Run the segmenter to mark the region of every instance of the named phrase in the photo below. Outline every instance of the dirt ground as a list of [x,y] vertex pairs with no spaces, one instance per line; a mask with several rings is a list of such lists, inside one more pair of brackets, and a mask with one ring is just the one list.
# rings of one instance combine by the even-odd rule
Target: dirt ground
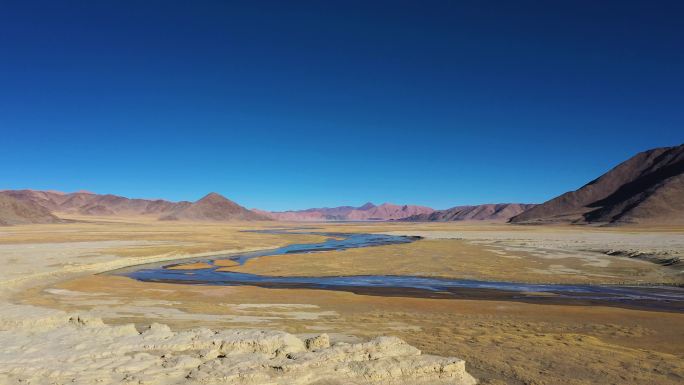
[[[201,286],[139,282],[122,276],[82,274],[70,278],[36,283],[10,299],[15,302],[69,310],[91,311],[111,323],[139,323],[162,322],[180,329],[200,326],[279,329],[303,335],[330,332],[334,340],[358,340],[380,335],[395,335],[429,353],[465,358],[469,371],[486,384],[681,384],[684,380],[684,314],[594,306],[542,305],[516,302],[384,297],[323,290]],[[683,230],[675,228],[647,229],[544,228],[521,226],[466,224],[375,224],[310,225],[326,231],[419,233],[427,239],[415,243],[315,254],[263,257],[238,268],[227,262],[225,268],[280,275],[405,274],[538,282],[677,282],[680,271],[643,261],[604,254],[602,249],[619,247],[662,253],[679,253]],[[322,237],[306,235],[278,235],[241,232],[245,229],[298,225],[268,224],[220,225],[123,221],[9,228],[0,230],[0,245],[18,249],[44,244],[136,240],[130,244],[113,243],[69,257],[69,261],[112,255],[122,257],[175,253],[179,255],[223,250],[279,247],[284,244],[321,241]],[[37,249],[26,255],[44,263]]]
[[368,296],[342,292],[300,289],[269,289],[246,286],[234,287],[200,286],[140,282],[124,277],[104,275],[86,277],[24,294],[22,302],[68,310],[93,311],[112,323],[134,322],[143,325],[153,321],[165,323],[179,329],[204,325],[214,327],[275,329],[303,335],[328,332],[337,340],[352,340],[383,335],[397,336],[427,353],[460,357],[466,360],[468,371],[486,384],[680,384],[684,379],[684,314],[642,311],[605,307],[543,305],[497,301],[479,301]]
[[538,283],[584,283],[593,284],[606,283],[610,284],[625,283],[629,284],[652,283],[682,283],[684,278],[676,269],[665,269],[653,263],[634,259],[590,253],[568,253],[561,255],[552,255],[524,250],[507,250],[504,246],[495,244],[485,245],[461,239],[424,239],[412,243],[332,252],[268,256],[248,261],[244,266],[224,267],[219,270],[276,276],[327,276],[350,275],[415,275],[450,278]]

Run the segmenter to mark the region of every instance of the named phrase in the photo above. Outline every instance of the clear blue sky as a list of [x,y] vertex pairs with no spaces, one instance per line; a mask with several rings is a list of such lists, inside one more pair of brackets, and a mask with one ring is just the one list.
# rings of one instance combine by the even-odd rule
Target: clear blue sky
[[0,187],[90,191],[140,197],[194,200],[213,190],[247,206],[275,210],[363,203],[367,201],[423,204],[439,208],[488,202],[539,202],[581,185],[640,150],[684,143],[684,1],[387,1],[236,2],[222,1],[24,1],[3,1],[0,7]]

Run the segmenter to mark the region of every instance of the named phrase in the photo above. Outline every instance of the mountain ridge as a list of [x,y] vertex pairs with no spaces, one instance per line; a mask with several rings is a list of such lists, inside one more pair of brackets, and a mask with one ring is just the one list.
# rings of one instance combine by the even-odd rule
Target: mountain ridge
[[443,210],[438,210],[428,214],[422,214],[411,216],[401,220],[408,221],[442,222],[455,221],[467,221],[471,220],[484,221],[507,221],[512,217],[521,213],[535,206],[535,204],[509,203],[502,203],[498,204],[488,204],[476,205],[458,206]]
[[53,191],[25,190],[8,190],[0,191],[0,196],[19,202],[28,206],[22,210],[29,212],[44,209],[54,217],[58,218],[53,214],[75,214],[89,216],[145,216],[168,220],[222,221],[241,220],[271,220],[265,216],[255,213],[216,193],[210,193],[196,202],[182,201],[175,202],[159,199],[149,199],[131,198],[110,194],[97,194],[86,192],[65,193]]
[[393,220],[405,218],[409,216],[425,213],[430,213],[435,210],[426,206],[410,205],[398,205],[389,203],[385,203],[378,205],[369,202],[359,207],[347,206],[313,208],[302,210],[296,210],[276,212],[271,212],[260,210],[258,211],[267,215],[276,220],[285,221],[370,221]]
[[512,218],[511,223],[524,224],[568,223],[577,224],[607,224],[650,223],[675,224],[684,223],[684,144],[676,146],[656,148],[641,152],[622,162],[605,173],[576,190],[567,192],[556,197]]

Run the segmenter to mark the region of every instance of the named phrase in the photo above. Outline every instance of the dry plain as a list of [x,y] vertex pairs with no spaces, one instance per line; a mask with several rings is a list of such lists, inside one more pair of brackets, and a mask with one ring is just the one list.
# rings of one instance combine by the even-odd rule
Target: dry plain
[[[3,267],[3,302],[91,314],[114,326],[132,322],[141,327],[158,321],[180,331],[203,326],[215,328],[249,328],[281,330],[305,337],[327,332],[334,341],[359,342],[381,335],[399,337],[426,353],[464,358],[469,372],[485,384],[556,384],[627,383],[680,384],[684,379],[684,313],[635,310],[616,307],[524,303],[512,301],[388,297],[309,289],[272,289],[249,286],[220,287],[141,282],[104,272],[129,265],[201,255],[223,255],[247,250],[268,249],[292,243],[315,243],[325,238],[317,235],[244,233],[240,230],[276,227],[302,228],[301,224],[252,223],[231,225],[171,223],[125,219],[114,221],[105,219],[67,224],[19,226],[1,229],[0,256]],[[680,228],[525,227],[496,224],[452,224],[361,223],[357,224],[310,224],[318,231],[388,233],[420,235],[425,239],[409,244],[307,254],[266,256],[238,266],[225,262],[223,269],[261,274],[314,276],[368,274],[400,274],[523,282],[578,283],[682,284],[682,267],[668,267],[623,255],[655,255],[667,258],[683,254],[684,230]],[[205,265],[189,265],[188,273]]]

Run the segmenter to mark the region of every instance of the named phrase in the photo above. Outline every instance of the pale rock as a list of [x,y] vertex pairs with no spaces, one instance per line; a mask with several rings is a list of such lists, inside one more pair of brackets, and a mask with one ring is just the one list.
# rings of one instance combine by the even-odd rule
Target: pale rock
[[321,335],[314,337],[309,338],[305,340],[305,345],[308,350],[313,351],[322,349],[330,347],[330,337],[326,334],[321,334]]
[[205,328],[175,332],[165,325],[153,324],[140,334],[132,325],[112,326],[104,324],[100,319],[87,315],[68,315],[62,312],[28,306],[4,304],[0,308],[0,384],[25,384],[43,385],[52,384],[148,384],[152,385],[197,384],[275,385],[334,384],[430,385],[434,384],[471,385],[477,382],[466,372],[463,360],[421,354],[419,350],[394,337],[380,337],[364,343],[338,343],[331,346],[327,334],[303,340],[291,334],[277,331],[241,330],[212,330]]

